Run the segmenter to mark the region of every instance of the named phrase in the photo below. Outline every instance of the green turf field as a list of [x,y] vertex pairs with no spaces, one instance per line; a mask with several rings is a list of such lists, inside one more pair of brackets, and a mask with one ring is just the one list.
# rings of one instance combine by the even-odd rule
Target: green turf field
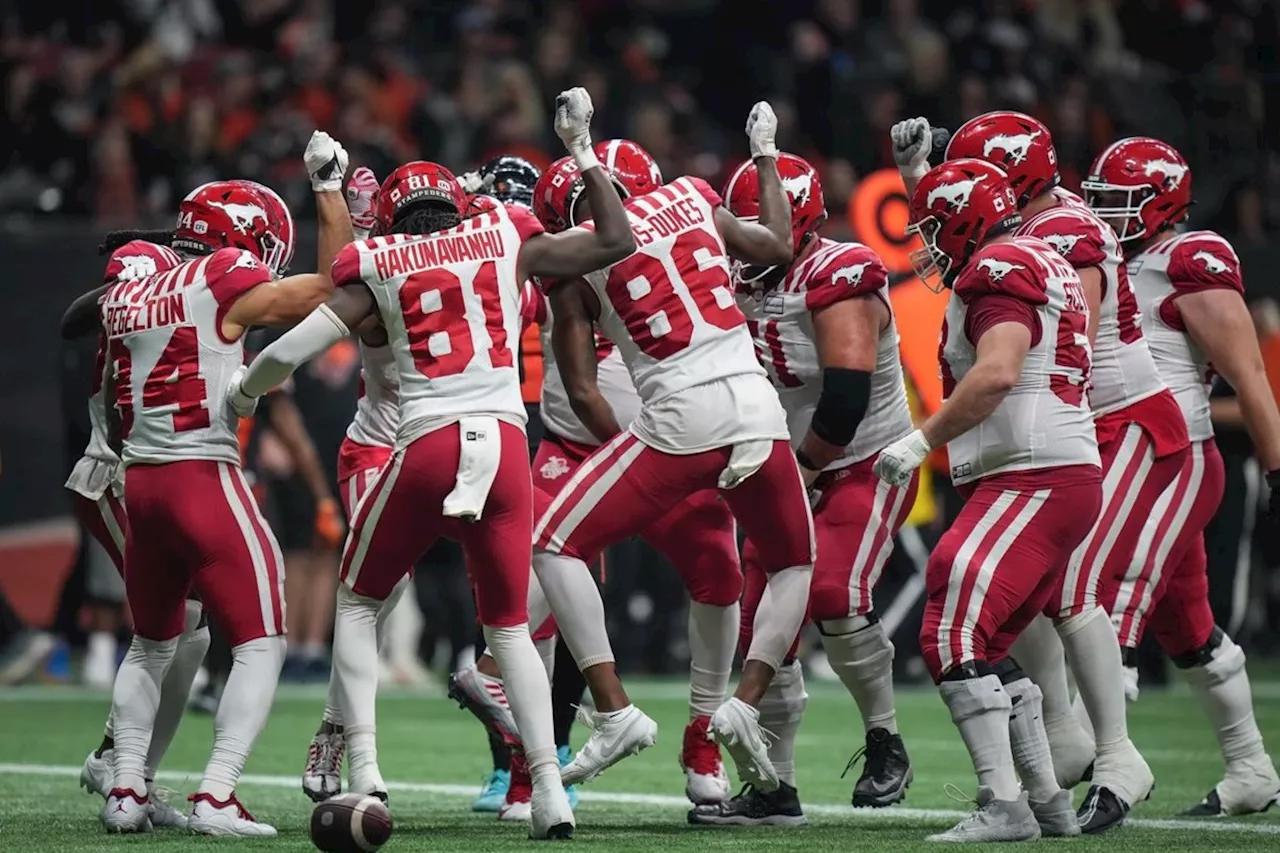
[[[665,682],[634,682],[633,697],[662,727],[657,747],[616,767],[583,789],[575,845],[601,851],[874,851],[878,853],[924,849],[924,834],[952,824],[966,807],[949,799],[943,788],[949,781],[968,793],[975,786],[964,750],[935,691],[921,690],[900,694],[900,722],[915,765],[915,782],[903,807],[855,815],[847,804],[853,777],[839,779],[847,758],[862,741],[849,698],[836,687],[814,685],[798,747],[799,787],[812,826],[806,829],[726,830],[688,827],[676,754],[685,718],[684,685]],[[115,847],[156,850],[311,850],[306,828],[311,805],[299,791],[298,774],[323,701],[320,689],[284,688],[238,793],[248,808],[280,830],[280,838],[253,841],[204,839],[170,832],[135,838],[107,837],[95,817],[101,801],[77,790],[77,773],[86,752],[97,743],[108,697],[71,688],[21,688],[0,693],[0,851],[98,851]],[[379,707],[381,766],[391,788],[395,833],[384,850],[481,853],[527,847],[526,828],[467,810],[489,759],[483,734],[475,721],[438,693],[386,695]],[[1089,850],[1280,851],[1280,811],[1248,818],[1201,822],[1175,818],[1214,784],[1220,772],[1215,743],[1191,696],[1184,690],[1145,693],[1130,717],[1135,739],[1150,761],[1159,782],[1154,799],[1136,809],[1133,825],[1103,838],[1036,842]],[[211,740],[210,719],[193,715],[183,722],[160,782],[184,794],[194,790]],[[1256,684],[1258,719],[1274,751],[1280,743],[1280,682]]]

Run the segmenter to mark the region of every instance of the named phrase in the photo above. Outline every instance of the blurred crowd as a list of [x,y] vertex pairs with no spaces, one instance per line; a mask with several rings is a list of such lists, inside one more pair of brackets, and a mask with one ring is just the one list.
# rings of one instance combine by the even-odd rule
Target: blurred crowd
[[397,162],[423,155],[465,169],[498,152],[517,152],[544,164],[558,150],[549,123],[553,93],[572,83],[587,86],[597,105],[597,135],[633,137],[656,155],[666,174],[696,174],[718,181],[745,152],[739,126],[752,100],[767,95],[783,120],[782,142],[819,163],[835,214],[860,175],[890,164],[887,129],[899,118],[920,113],[949,128],[988,108],[1014,108],[1038,115],[1053,131],[1068,187],[1076,184],[1093,155],[1116,136],[1139,132],[1160,136],[1183,148],[1197,170],[1200,221],[1256,243],[1280,221],[1280,132],[1277,75],[1278,15],[1276,0],[846,0],[301,0],[101,0],[53,3],[0,0],[5,108],[0,129],[0,210],[91,214],[106,224],[168,215],[184,192],[207,179],[235,174],[268,182],[304,213],[311,200],[296,154],[314,126],[332,130],[361,162],[383,174]]

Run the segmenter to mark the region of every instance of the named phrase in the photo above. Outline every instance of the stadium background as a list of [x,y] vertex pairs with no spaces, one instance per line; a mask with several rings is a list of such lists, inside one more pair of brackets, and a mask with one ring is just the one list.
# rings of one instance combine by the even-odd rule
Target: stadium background
[[[1075,188],[1096,151],[1118,136],[1141,133],[1163,137],[1184,151],[1196,172],[1192,225],[1223,231],[1239,249],[1260,333],[1280,381],[1276,227],[1280,220],[1280,12],[1270,0],[997,0],[957,3],[940,0],[628,0],[85,0],[43,4],[0,0],[0,67],[6,99],[0,119],[0,250],[11,311],[0,353],[0,589],[8,603],[0,615],[0,643],[17,643],[23,628],[47,629],[74,649],[117,592],[94,582],[96,561],[69,517],[62,481],[84,445],[91,345],[61,345],[55,327],[64,306],[102,274],[94,248],[105,229],[167,224],[181,195],[202,181],[233,175],[258,179],[282,192],[301,222],[296,270],[314,256],[309,189],[299,155],[313,127],[329,129],[380,176],[406,158],[435,158],[461,172],[498,153],[518,153],[544,166],[559,150],[549,121],[552,96],[567,85],[585,84],[596,102],[595,137],[628,136],[654,153],[667,176],[698,174],[718,185],[747,152],[740,126],[752,100],[768,96],[780,115],[782,146],[810,158],[823,173],[832,237],[856,237],[879,249],[899,277],[894,290],[908,369],[926,410],[938,396],[935,349],[942,302],[910,277],[901,230],[906,216],[889,152],[888,127],[899,118],[923,113],[947,128],[992,107],[1021,109],[1044,119],[1054,134],[1066,186]],[[1247,535],[1258,492],[1250,489],[1247,438],[1223,421],[1219,439],[1234,471],[1212,558],[1220,617],[1251,650],[1272,651],[1280,618],[1280,585],[1273,528]],[[677,672],[683,667],[683,592],[655,553],[632,543],[610,553],[607,594],[620,660],[630,670]],[[923,554],[948,515],[946,478],[935,477],[930,496],[919,505],[879,602],[896,634],[908,679]],[[352,352],[340,349],[300,374],[296,398],[322,456],[330,465],[356,393]],[[456,653],[470,641],[468,608],[455,558],[439,552],[420,589],[428,653],[437,637]],[[268,498],[280,518],[299,502],[267,441]],[[527,351],[530,398],[536,398],[537,355]],[[45,678],[74,678],[58,664]]]

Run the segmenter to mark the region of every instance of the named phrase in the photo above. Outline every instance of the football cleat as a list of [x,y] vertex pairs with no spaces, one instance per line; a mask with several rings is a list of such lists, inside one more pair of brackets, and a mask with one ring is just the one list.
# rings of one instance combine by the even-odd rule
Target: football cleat
[[1084,834],[1099,834],[1121,825],[1129,812],[1130,806],[1106,786],[1092,785],[1089,789],[1077,812],[1076,819],[1078,825]]
[[448,683],[448,695],[463,708],[470,711],[487,727],[499,733],[508,744],[517,746],[521,743],[516,725],[501,681],[484,676],[473,664],[452,674]]
[[1122,824],[1134,804],[1149,799],[1154,787],[1154,777],[1148,765],[1130,741],[1118,749],[1101,752],[1094,766],[1093,782],[1077,812],[1077,823],[1085,834],[1098,834]]
[[695,825],[720,826],[769,826],[796,827],[808,825],[799,801],[797,789],[782,781],[777,790],[771,793],[763,793],[750,784],[745,784],[739,794],[725,802],[697,806],[688,812],[688,823]]
[[565,790],[554,775],[549,777],[543,776],[533,787],[531,809],[529,837],[535,840],[549,839],[562,840],[572,838],[575,830],[575,819]]
[[1028,800],[1029,805],[1040,828],[1042,837],[1072,837],[1082,834],[1072,802],[1070,793],[1065,790],[1060,790],[1046,802],[1039,803]]
[[1261,759],[1247,762],[1238,762],[1229,768],[1225,777],[1205,797],[1202,801],[1184,812],[1186,816],[1202,817],[1235,816],[1266,812],[1272,807],[1280,804],[1280,781],[1269,757],[1263,754]]
[[218,801],[210,793],[198,792],[188,798],[193,803],[187,822],[187,828],[197,834],[212,836],[258,837],[275,837],[278,833],[274,827],[256,820],[239,802],[233,792],[225,801]]
[[504,802],[511,783],[511,773],[507,770],[494,770],[485,780],[481,790],[471,807],[473,812],[495,813],[500,810]]
[[153,828],[167,828],[186,829],[188,825],[188,817],[168,803],[168,798],[173,792],[167,789],[159,789],[149,783],[148,787],[149,809],[149,817]]
[[516,821],[526,821],[531,819],[532,807],[533,785],[523,755],[512,753],[511,760],[510,782],[504,801],[498,810],[497,815],[499,820]]
[[768,745],[764,738],[764,733],[759,724],[759,710],[733,697],[720,706],[711,719],[710,730],[716,741],[727,750],[735,762],[741,781],[768,793],[779,789],[779,778],[768,756]]
[[[572,748],[569,744],[564,744],[557,747],[557,757],[560,768],[562,769],[568,765],[573,760],[574,754]],[[579,798],[576,786],[572,785],[565,785],[566,794],[569,799],[570,807],[576,810],[578,804]]]
[[722,803],[730,797],[729,779],[725,770],[718,745],[713,741],[709,732],[710,717],[701,716],[696,718],[686,727],[679,762],[686,775],[686,796],[695,806]]
[[93,751],[87,756],[80,772],[79,785],[89,794],[98,794],[104,797],[108,796],[114,781],[114,775],[112,763],[114,751],[109,749],[103,751],[100,757]]
[[845,774],[861,759],[865,758],[863,770],[854,787],[851,799],[852,806],[856,808],[878,808],[892,805],[905,799],[907,789],[913,781],[913,770],[900,734],[890,734],[886,728],[877,727],[867,733],[864,746],[851,757],[845,769]]
[[592,779],[627,756],[634,755],[656,743],[657,724],[632,704],[621,710],[608,713],[579,711],[578,719],[591,729],[591,736],[570,763],[562,768],[561,777],[566,785],[584,782]]
[[152,828],[150,817],[150,799],[145,793],[140,795],[131,789],[123,788],[113,788],[108,791],[104,805],[100,812],[100,819],[108,833],[131,833],[150,832]]
[[1025,791],[1016,800],[1008,801],[996,800],[990,788],[979,787],[977,797],[977,808],[948,831],[928,836],[927,840],[933,842],[964,843],[979,843],[1034,840],[1041,837],[1041,828],[1028,803]]
[[302,787],[304,794],[314,802],[319,803],[342,792],[341,770],[345,748],[345,737],[340,731],[331,733],[318,733],[314,735],[309,746],[307,760],[302,779]]

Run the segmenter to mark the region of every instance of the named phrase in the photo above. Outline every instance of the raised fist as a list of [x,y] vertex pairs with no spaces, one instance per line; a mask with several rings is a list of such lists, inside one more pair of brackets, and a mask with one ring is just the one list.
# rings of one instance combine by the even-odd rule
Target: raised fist
[[316,130],[313,134],[304,153],[304,159],[314,192],[340,192],[349,160],[347,153],[341,144],[324,131]]
[[891,129],[890,134],[893,145],[893,158],[901,174],[910,177],[922,177],[928,170],[933,140],[930,125],[927,119],[922,116],[897,122]]
[[746,131],[749,141],[752,160],[759,157],[777,157],[778,151],[775,141],[777,126],[777,118],[769,103],[765,101],[760,101],[755,104],[749,114],[746,124]]
[[[589,159],[594,161],[590,136],[590,123],[594,109],[589,93],[583,88],[578,87],[562,92],[557,98],[554,124],[556,133],[563,142],[570,153],[584,170],[588,167],[583,163],[584,155],[592,155]],[[592,165],[599,165],[593,161]]]
[[347,204],[354,229],[358,232],[357,237],[361,236],[360,232],[367,236],[375,224],[374,210],[379,184],[373,170],[363,166],[354,170],[347,184],[346,191]]
[[238,416],[244,418],[252,416],[258,402],[258,398],[247,395],[242,389],[242,382],[248,367],[241,365],[233,374],[227,392],[227,403]]

